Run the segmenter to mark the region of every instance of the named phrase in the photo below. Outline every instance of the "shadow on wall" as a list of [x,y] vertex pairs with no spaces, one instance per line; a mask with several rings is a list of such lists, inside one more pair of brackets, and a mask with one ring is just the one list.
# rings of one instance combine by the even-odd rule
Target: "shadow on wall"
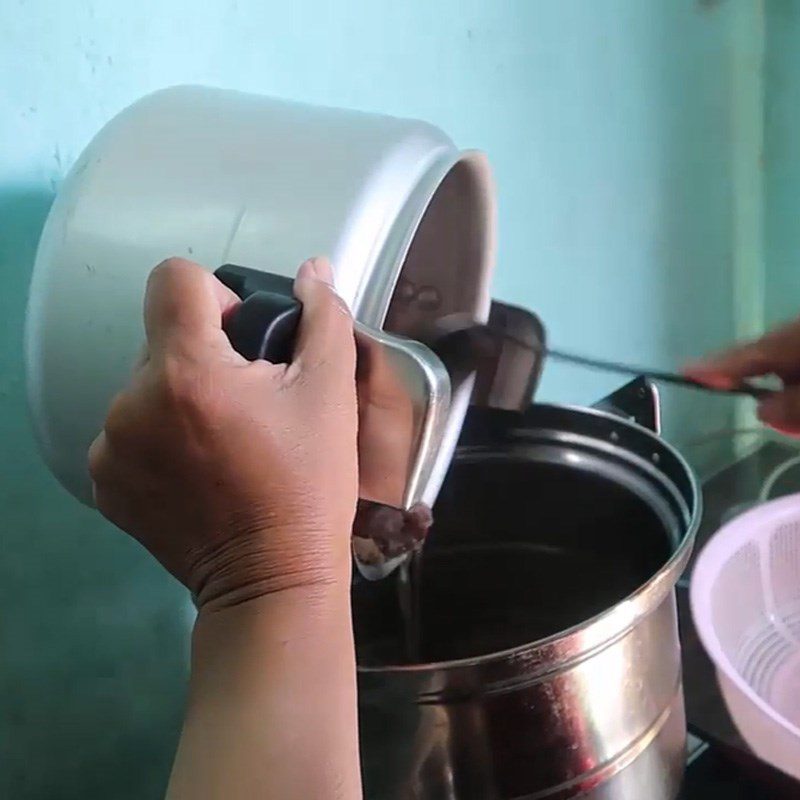
[[0,659],[0,686],[4,687],[0,728],[3,767],[0,771],[0,796],[22,800],[83,800],[96,797],[137,800],[162,797],[179,728],[187,669],[189,610],[185,594],[140,548],[64,492],[41,463],[27,420],[22,359],[22,334],[28,285],[38,237],[52,201],[52,194],[36,187],[0,187],[0,327],[0,564],[0,627],[3,653]]

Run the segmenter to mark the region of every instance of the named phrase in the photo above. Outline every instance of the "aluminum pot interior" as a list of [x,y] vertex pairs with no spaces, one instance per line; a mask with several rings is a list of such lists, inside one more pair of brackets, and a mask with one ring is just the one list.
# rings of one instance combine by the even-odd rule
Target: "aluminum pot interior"
[[525,415],[475,410],[469,415],[458,451],[435,508],[435,523],[418,568],[419,630],[412,651],[408,650],[408,621],[401,612],[396,581],[354,586],[353,608],[360,669],[365,670],[403,670],[484,662],[496,654],[522,648],[539,648],[544,666],[553,642],[559,642],[558,657],[571,657],[563,641],[580,630],[583,649],[591,642],[591,629],[600,637],[619,633],[619,624],[634,624],[637,615],[647,614],[672,586],[688,557],[699,514],[699,494],[692,473],[680,456],[653,433],[602,412],[551,406],[532,406]]

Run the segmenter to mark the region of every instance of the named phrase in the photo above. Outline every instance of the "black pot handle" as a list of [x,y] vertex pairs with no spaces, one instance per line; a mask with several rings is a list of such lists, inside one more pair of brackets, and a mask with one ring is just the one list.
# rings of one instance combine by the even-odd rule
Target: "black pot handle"
[[640,377],[626,384],[607,397],[592,405],[595,408],[606,411],[629,421],[634,422],[660,435],[661,431],[661,420],[660,399],[657,388],[651,381],[644,377]]
[[302,312],[302,304],[293,296],[293,281],[289,277],[230,264],[226,264],[217,269],[214,274],[224,284],[238,295],[244,302],[224,318],[223,328],[235,350],[248,360],[264,359],[273,363],[289,363],[293,355],[298,328]]

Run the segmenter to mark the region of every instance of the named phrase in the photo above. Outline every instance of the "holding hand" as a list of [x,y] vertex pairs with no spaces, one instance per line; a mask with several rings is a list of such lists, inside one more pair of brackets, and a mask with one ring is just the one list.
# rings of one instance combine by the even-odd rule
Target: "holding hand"
[[800,435],[800,319],[772,331],[757,340],[732,348],[720,354],[691,365],[686,371],[689,376],[703,383],[722,388],[730,388],[747,378],[775,375],[783,381],[784,389],[761,402],[758,411],[760,420],[782,432],[793,435]]
[[140,542],[195,595],[198,605],[227,606],[286,589],[350,583],[350,535],[357,497],[355,350],[350,314],[333,290],[331,268],[324,259],[305,262],[298,273],[294,289],[304,308],[295,355],[292,365],[247,361],[232,349],[222,326],[223,318],[240,300],[207,271],[183,259],[170,259],[152,271],[145,298],[146,353],[128,388],[113,402],[104,430],[90,448],[90,466],[98,509]]

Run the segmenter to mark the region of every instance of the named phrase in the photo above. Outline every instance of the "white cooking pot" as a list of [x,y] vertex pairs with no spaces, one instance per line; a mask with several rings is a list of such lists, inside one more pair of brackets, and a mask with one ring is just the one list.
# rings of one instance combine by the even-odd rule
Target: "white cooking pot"
[[[111,398],[126,382],[144,337],[140,310],[146,277],[152,266],[170,255],[181,255],[213,269],[226,262],[289,276],[310,255],[328,255],[334,264],[337,289],[360,323],[411,337],[436,317],[463,311],[485,320],[490,304],[488,288],[494,253],[494,191],[485,157],[481,153],[459,151],[443,132],[426,123],[352,111],[311,106],[212,88],[176,87],[145,97],[112,119],[91,142],[70,171],[51,210],[41,238],[30,291],[26,338],[29,398],[35,427],[47,464],[66,488],[84,502],[92,503],[86,451],[103,422]],[[471,380],[455,385],[444,438],[422,499],[433,503],[451,457],[469,400]]]

